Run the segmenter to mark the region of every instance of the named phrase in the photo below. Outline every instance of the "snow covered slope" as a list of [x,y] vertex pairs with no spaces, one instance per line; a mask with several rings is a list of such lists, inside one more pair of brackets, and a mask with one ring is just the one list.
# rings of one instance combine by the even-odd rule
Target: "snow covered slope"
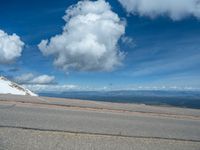
[[25,88],[11,81],[10,81],[4,77],[2,76],[0,76],[0,94],[9,94],[24,95],[36,96],[38,95]]

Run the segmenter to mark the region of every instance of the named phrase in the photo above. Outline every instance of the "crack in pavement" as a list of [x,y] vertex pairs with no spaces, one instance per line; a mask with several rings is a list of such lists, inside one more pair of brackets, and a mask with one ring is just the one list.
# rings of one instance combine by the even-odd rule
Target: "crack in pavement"
[[199,144],[200,140],[188,139],[171,138],[164,137],[160,137],[152,136],[153,137],[147,136],[133,136],[129,135],[115,134],[99,133],[91,132],[77,131],[79,132],[73,131],[62,130],[56,129],[50,129],[34,128],[30,127],[16,126],[8,126],[0,125],[0,128],[5,128],[10,129],[8,128],[15,129],[30,130],[35,131],[50,132],[67,133],[77,134],[88,135],[106,136],[113,137],[120,137],[129,138],[146,139],[150,139],[167,140],[174,141],[191,142],[198,142]]
[[12,104],[14,105],[4,106],[0,106],[0,109],[8,109],[12,108],[16,106],[16,104]]

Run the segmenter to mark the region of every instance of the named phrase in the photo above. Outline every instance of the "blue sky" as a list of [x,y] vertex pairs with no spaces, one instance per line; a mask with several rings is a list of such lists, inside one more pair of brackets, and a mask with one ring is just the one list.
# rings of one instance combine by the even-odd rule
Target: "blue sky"
[[[0,29],[9,35],[16,33],[24,43],[23,49],[20,56],[13,61],[8,63],[0,63],[1,74],[10,78],[15,79],[36,91],[41,89],[38,87],[49,85],[55,86],[58,88],[65,85],[68,89],[72,88],[81,90],[120,89],[200,89],[200,17],[194,13],[189,13],[185,9],[186,15],[168,15],[173,13],[158,12],[153,15],[144,14],[143,11],[130,8],[128,9],[126,5],[129,1],[121,2],[108,0],[112,13],[117,14],[120,19],[119,25],[124,25],[125,33],[119,32],[120,38],[116,37],[117,43],[112,51],[114,53],[116,48],[124,54],[123,59],[119,58],[119,53],[115,58],[118,63],[120,60],[120,65],[114,65],[109,68],[105,68],[107,63],[104,64],[109,58],[99,63],[105,66],[91,66],[88,70],[85,66],[90,66],[92,62],[88,65],[86,60],[81,61],[84,65],[77,64],[80,66],[66,69],[64,64],[57,66],[54,63],[60,49],[56,52],[50,48],[46,51],[53,51],[53,55],[50,54],[44,55],[46,48],[38,48],[38,44],[44,39],[50,39],[56,35],[61,35],[63,31],[63,27],[71,20],[66,21],[61,18],[65,15],[65,11],[70,5],[77,4],[76,0],[67,1],[67,0],[52,1],[42,0],[44,1],[34,0],[27,1],[25,0],[1,0],[0,11]],[[21,82],[20,76],[30,74],[30,80],[37,79],[41,79],[40,76],[45,75],[51,77],[47,82],[38,82],[28,81]],[[75,57],[70,56],[70,60],[76,63]],[[67,55],[64,49],[61,54]],[[55,43],[49,41],[49,46],[51,42],[53,46]],[[91,55],[83,55],[87,58]],[[109,52],[108,55],[113,56]],[[68,66],[72,63],[68,62]],[[154,8],[153,11],[158,10]]]

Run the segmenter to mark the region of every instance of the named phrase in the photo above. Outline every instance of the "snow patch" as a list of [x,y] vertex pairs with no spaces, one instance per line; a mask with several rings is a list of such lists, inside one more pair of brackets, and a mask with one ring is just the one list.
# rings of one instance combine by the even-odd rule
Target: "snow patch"
[[23,95],[38,96],[38,95],[23,87],[11,81],[10,81],[4,77],[2,76],[0,76],[0,94],[10,94]]

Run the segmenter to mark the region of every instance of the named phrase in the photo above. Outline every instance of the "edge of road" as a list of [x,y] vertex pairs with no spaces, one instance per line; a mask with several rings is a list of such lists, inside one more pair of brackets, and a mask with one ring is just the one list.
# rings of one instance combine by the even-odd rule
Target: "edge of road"
[[149,105],[139,104],[116,103],[106,102],[93,101],[85,100],[73,99],[59,98],[45,97],[27,96],[23,96],[7,94],[0,94],[0,103],[10,105],[5,107],[13,107],[16,105],[21,105],[29,107],[28,106],[30,105],[36,107],[56,108],[69,109],[84,110],[105,112],[126,113],[133,114],[137,115],[137,114],[166,117],[170,117],[178,119],[189,119],[200,120],[200,110],[196,109],[183,108],[173,107],[153,106]]

